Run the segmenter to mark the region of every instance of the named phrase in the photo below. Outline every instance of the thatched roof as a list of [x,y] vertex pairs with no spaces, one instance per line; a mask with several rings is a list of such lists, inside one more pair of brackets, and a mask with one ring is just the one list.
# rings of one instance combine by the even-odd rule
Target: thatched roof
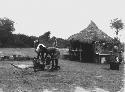
[[111,42],[113,38],[112,38],[105,33],[97,27],[95,23],[92,21],[91,22],[88,26],[88,27],[78,33],[73,35],[68,38],[68,40],[71,40],[76,41],[74,40],[87,43],[92,43],[94,41],[106,41]]

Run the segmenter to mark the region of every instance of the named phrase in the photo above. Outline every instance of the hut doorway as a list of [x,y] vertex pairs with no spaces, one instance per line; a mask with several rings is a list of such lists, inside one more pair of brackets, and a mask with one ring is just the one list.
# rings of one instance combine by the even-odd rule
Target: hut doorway
[[83,43],[81,47],[82,47],[82,62],[86,62],[93,63],[94,61],[94,49],[93,44]]

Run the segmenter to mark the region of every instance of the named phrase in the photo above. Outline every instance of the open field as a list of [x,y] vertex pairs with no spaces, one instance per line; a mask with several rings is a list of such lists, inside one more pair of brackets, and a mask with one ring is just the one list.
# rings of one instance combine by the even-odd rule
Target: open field
[[[124,74],[124,70],[123,63],[120,67],[120,70],[109,70],[109,65],[103,64],[102,64],[82,63],[73,61],[65,60],[64,60],[60,58],[59,63],[59,64],[61,67],[62,68],[58,71],[51,72],[45,71],[39,71],[35,73],[32,68],[26,69],[18,69],[12,66],[10,63],[17,64],[31,64],[32,66],[32,62],[30,61],[0,61],[0,92],[117,92],[122,88],[124,87],[123,83],[124,79],[123,80]],[[30,48],[24,49],[18,49],[20,48],[15,49],[11,49],[7,48],[9,49],[0,49],[0,55],[11,55],[16,54],[33,57],[36,56],[34,49]],[[61,55],[65,52],[62,50]]]

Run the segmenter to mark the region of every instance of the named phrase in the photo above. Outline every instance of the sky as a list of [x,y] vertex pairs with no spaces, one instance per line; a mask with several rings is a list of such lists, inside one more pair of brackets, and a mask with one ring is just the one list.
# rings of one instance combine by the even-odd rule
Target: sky
[[[15,23],[15,32],[13,33],[18,33],[25,34],[31,36],[39,36],[43,34],[48,31],[52,32],[51,33],[51,36],[55,36],[61,38],[66,39],[72,35],[79,32],[84,29],[88,26],[91,20],[95,22],[95,23],[99,28],[110,36],[113,37],[115,36],[115,30],[110,28],[110,24],[112,19],[118,18],[121,19],[125,24],[125,11],[124,13],[125,5],[124,6],[125,2],[124,0],[0,0],[0,18],[6,17],[12,19]],[[125,27],[119,34],[119,36],[120,40],[125,42]]]

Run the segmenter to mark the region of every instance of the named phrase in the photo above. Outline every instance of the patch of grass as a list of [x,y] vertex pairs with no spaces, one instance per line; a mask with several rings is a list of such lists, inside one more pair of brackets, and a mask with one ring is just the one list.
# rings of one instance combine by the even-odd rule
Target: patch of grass
[[[72,87],[74,87],[79,86],[87,89],[90,88],[97,87],[109,90],[111,92],[115,92],[119,90],[123,87],[123,82],[124,74],[123,65],[120,66],[120,70],[111,70],[109,69],[109,65],[105,64],[97,64],[83,63],[72,61],[59,59],[59,64],[61,67],[62,68],[58,71],[51,72],[45,71],[39,71],[35,73],[32,69],[23,70],[17,69],[14,67],[10,65],[10,63],[19,64],[30,64],[33,62],[29,61],[1,61],[0,64],[0,87],[6,90],[5,91],[6,92],[8,92],[14,90],[21,89],[25,88],[24,89],[35,91],[35,90],[39,92],[41,90],[46,89],[50,89],[50,90],[54,88],[58,89],[58,91],[66,91],[70,92]],[[5,51],[5,53],[14,54],[18,52],[19,52],[24,55],[28,55],[32,57],[36,56],[35,55],[34,49],[30,48],[24,49],[16,48],[18,49],[0,49],[0,51]],[[7,91],[8,88],[9,91]]]

